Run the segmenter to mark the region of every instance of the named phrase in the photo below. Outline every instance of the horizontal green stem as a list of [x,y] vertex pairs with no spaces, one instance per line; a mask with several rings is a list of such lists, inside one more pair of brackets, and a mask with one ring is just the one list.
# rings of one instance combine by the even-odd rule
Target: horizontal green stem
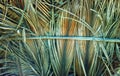
[[[94,41],[98,41],[111,42],[120,42],[120,39],[106,38],[104,38],[100,37],[102,38],[98,37],[88,37],[74,36],[40,36],[36,37],[26,37],[26,39],[62,39],[67,40],[65,39],[69,40],[67,39],[72,40],[81,40]],[[18,40],[24,39],[22,38],[18,38]]]

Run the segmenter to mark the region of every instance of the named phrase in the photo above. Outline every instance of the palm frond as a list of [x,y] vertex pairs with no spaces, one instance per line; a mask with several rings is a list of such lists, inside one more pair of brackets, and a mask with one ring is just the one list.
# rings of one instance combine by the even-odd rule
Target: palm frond
[[[9,55],[0,60],[0,64],[6,64],[2,67],[0,69],[4,70],[0,75],[4,75],[6,73],[11,73],[22,76],[22,75],[45,76],[69,76],[71,70],[74,76],[78,75],[79,76],[83,75],[86,76],[101,76],[111,75],[114,73],[114,69],[112,65],[113,62],[114,52],[118,53],[116,54],[119,59],[119,45],[120,39],[119,40],[120,33],[119,35],[120,21],[119,23],[120,15],[119,5],[120,1],[118,0],[103,0],[105,1],[97,0],[15,0],[17,1],[11,0],[1,0],[0,3],[0,50],[4,50]],[[12,62],[10,66],[9,67],[9,62]],[[16,65],[13,68],[12,64]],[[16,67],[18,70],[17,72],[15,69]],[[116,52],[114,50],[116,46]]]

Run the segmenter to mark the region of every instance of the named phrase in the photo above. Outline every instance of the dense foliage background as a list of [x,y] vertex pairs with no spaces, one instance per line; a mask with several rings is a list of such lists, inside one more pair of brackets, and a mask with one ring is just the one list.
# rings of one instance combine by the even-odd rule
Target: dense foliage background
[[120,74],[120,20],[120,0],[0,0],[0,76],[4,76],[6,75],[10,76],[14,74],[14,75],[19,76],[119,76]]

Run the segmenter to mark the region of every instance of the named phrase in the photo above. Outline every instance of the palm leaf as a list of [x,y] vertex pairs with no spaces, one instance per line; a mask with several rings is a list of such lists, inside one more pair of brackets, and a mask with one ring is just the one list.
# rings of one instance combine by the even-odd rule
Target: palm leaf
[[[34,75],[47,76],[51,75],[58,76],[68,76],[71,70],[74,74],[73,75],[97,76],[101,76],[101,75],[105,76],[107,73],[112,76],[112,71],[114,71],[112,65],[114,50],[115,42],[120,42],[120,39],[114,39],[120,35],[116,33],[119,31],[119,18],[120,14],[119,7],[119,1],[107,0],[102,1],[98,0],[57,0],[15,0],[17,1],[11,0],[6,0],[4,1],[0,1],[0,36],[1,34],[0,41],[1,49],[6,51],[9,54],[16,58],[17,61],[14,63],[18,63],[20,64],[16,64],[18,69],[18,71],[12,70],[8,70],[3,72],[4,74],[7,73],[19,73],[19,75]],[[4,66],[3,69],[8,68],[8,67]],[[118,44],[117,47],[117,51],[119,54],[118,48]],[[0,61],[2,64],[3,62]]]

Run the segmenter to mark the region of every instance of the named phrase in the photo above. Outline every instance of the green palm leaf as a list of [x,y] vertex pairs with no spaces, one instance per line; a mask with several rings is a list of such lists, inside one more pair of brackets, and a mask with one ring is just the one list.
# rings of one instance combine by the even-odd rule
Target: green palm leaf
[[[12,73],[21,75],[20,76],[24,75],[47,76],[67,76],[71,75],[72,70],[72,75],[77,76],[75,75],[82,76],[80,75],[89,76],[102,76],[100,75],[106,76],[107,74],[111,76],[114,69],[112,65],[113,61],[115,46],[116,46],[117,51],[115,52],[119,53],[119,46],[114,42],[118,43],[120,42],[119,35],[120,37],[119,30],[120,25],[119,20],[120,16],[119,5],[120,1],[116,0],[103,0],[105,1],[97,0],[15,0],[17,1],[11,0],[1,0],[0,3],[0,50],[5,50],[8,55],[1,60],[0,59],[0,64],[6,64],[2,67],[0,69],[5,70],[0,75],[7,73]],[[14,62],[9,66],[9,61]],[[7,60],[8,58],[8,62],[4,62],[3,60]],[[15,67],[19,70],[17,71],[13,68]],[[117,54],[118,59],[120,54]],[[13,63],[15,66],[11,66]]]

